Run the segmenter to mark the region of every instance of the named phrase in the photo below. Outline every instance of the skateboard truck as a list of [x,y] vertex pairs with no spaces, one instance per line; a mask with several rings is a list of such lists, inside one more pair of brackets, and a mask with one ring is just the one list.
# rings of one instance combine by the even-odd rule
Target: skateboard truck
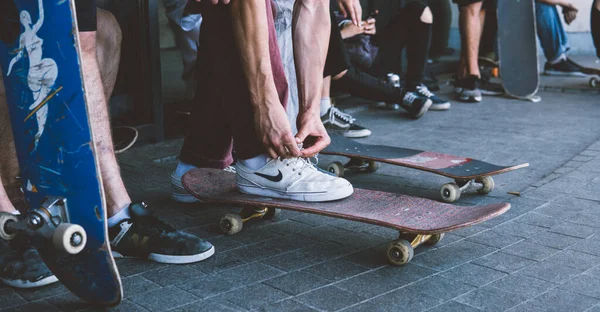
[[80,225],[68,223],[67,204],[65,198],[55,197],[49,197],[42,203],[41,207],[29,210],[27,217],[21,220],[15,215],[10,213],[0,213],[0,239],[9,241],[15,238],[19,235],[25,235],[34,239],[34,241],[43,242],[50,240],[54,247],[69,254],[77,254],[83,250],[87,241],[87,236],[85,230]]
[[243,209],[238,213],[227,213],[220,218],[219,225],[220,230],[224,233],[228,235],[234,235],[238,233],[242,230],[244,224],[250,220],[259,218],[267,220],[275,219],[280,213],[280,209],[264,207],[262,208],[256,208],[248,207]]
[[400,266],[407,264],[414,257],[414,249],[423,244],[433,246],[443,239],[445,233],[437,234],[418,234],[400,233],[399,238],[393,241],[388,245],[386,254],[389,263],[393,265]]
[[494,179],[490,176],[485,176],[480,178],[468,180],[455,180],[455,182],[444,184],[440,190],[440,193],[443,200],[448,203],[451,203],[458,200],[462,193],[473,191],[476,191],[481,194],[487,194],[491,192],[494,188]]

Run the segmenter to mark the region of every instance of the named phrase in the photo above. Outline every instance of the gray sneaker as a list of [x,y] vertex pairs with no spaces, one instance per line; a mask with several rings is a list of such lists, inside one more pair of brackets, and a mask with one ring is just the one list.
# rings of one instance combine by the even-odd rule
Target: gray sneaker
[[458,81],[456,85],[461,87],[459,95],[459,99],[464,102],[468,102],[477,103],[482,101],[482,94],[479,88],[479,77],[471,75]]
[[58,280],[45,264],[36,249],[30,246],[21,249],[12,251],[6,254],[0,255],[0,280],[5,284],[11,287],[18,288],[34,288],[43,286],[58,282]]

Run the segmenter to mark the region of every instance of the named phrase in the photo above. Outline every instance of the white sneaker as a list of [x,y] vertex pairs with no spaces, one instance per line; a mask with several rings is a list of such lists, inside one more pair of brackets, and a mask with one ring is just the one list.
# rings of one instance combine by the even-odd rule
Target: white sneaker
[[314,202],[331,201],[346,198],[353,193],[353,187],[347,180],[324,173],[318,170],[308,159],[302,158],[292,158],[288,159],[271,159],[261,168],[255,171],[248,168],[239,162],[236,165],[237,174],[236,176],[237,186],[242,193],[310,202]]

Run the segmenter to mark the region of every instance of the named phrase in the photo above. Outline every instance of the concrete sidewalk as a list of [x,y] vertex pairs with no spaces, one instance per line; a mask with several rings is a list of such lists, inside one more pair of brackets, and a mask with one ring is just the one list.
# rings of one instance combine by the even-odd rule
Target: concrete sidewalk
[[[487,196],[472,194],[462,196],[459,205],[510,202],[513,208],[502,216],[482,224],[450,233],[435,247],[419,247],[412,263],[400,268],[387,265],[382,249],[398,235],[395,231],[366,224],[286,211],[275,221],[261,221],[250,224],[237,236],[222,236],[213,225],[224,210],[210,205],[183,205],[172,202],[168,197],[169,179],[182,140],[138,147],[120,156],[123,175],[134,199],[147,201],[151,208],[176,227],[208,239],[216,246],[217,252],[212,258],[194,265],[170,266],[129,259],[117,261],[123,280],[126,299],[115,311],[240,311],[253,310],[276,311],[547,311],[600,311],[600,179],[600,95],[596,92],[544,92],[540,104],[487,96],[481,104],[465,104],[454,101],[449,112],[430,112],[415,122],[400,114],[363,109],[366,103],[358,99],[351,100],[357,122],[370,128],[374,135],[360,142],[383,144],[462,155],[498,164],[529,162],[531,167],[496,177],[496,190]],[[347,174],[355,186],[439,199],[439,187],[448,180],[440,176],[383,164],[376,174]],[[0,285],[0,310],[30,311],[63,311],[94,310],[73,296],[60,284],[32,291],[14,290]],[[321,156],[318,161],[323,165],[337,158]],[[442,95],[450,97],[450,86],[444,85]],[[509,195],[507,191],[522,192],[520,197]]]

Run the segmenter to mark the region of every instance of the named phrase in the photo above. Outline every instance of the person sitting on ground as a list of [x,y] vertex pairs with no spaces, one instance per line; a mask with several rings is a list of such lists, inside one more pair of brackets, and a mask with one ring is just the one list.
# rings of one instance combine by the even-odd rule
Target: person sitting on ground
[[[134,257],[162,263],[175,263],[179,264],[197,262],[212,256],[215,250],[211,244],[197,237],[177,230],[161,221],[151,213],[143,202],[132,202],[121,177],[117,161],[114,153],[110,130],[110,124],[106,100],[113,91],[120,54],[121,31],[115,19],[110,13],[103,11],[96,11],[96,0],[75,0],[79,28],[81,64],[88,103],[90,122],[97,153],[97,157],[105,193],[110,241],[114,257]],[[12,253],[0,255],[0,279],[6,284],[12,287],[25,288],[37,287],[56,282],[56,278],[48,269],[34,248],[17,240],[11,242]],[[19,215],[20,213],[12,202],[20,200],[20,183],[17,179],[19,171],[7,107],[4,85],[0,74],[0,178],[4,182],[0,188],[0,211]],[[0,2],[0,12],[4,13],[16,11],[16,7],[10,8],[3,7],[12,5],[12,1]],[[5,25],[5,18],[16,18],[0,14],[0,25]],[[6,38],[2,34],[3,28],[0,28],[0,38]],[[39,0],[40,8],[44,3]]]
[[[398,103],[414,118],[420,118],[428,109],[435,110],[446,110],[450,108],[450,103],[434,95],[422,82],[424,74],[431,35],[431,25],[432,15],[428,7],[419,2],[412,2],[401,8],[384,30],[378,33],[375,26],[376,21],[375,17],[370,17],[358,27],[343,20],[339,24],[341,28],[332,30],[328,55],[327,64],[333,64],[327,73],[332,76],[332,90],[348,93],[372,100],[393,103]],[[397,65],[405,45],[407,50],[408,62],[407,73],[401,88],[396,87],[390,82],[374,77],[386,77],[388,73],[398,69]],[[371,45],[370,36],[375,36],[376,45]],[[361,69],[375,76],[364,73]]]
[[238,189],[242,193],[304,201],[326,201],[344,198],[353,194],[353,187],[347,180],[332,176],[317,169],[308,159],[330,144],[330,139],[320,119],[319,104],[330,25],[328,13],[329,5],[328,0],[297,0],[293,15],[294,51],[299,93],[299,111],[296,121],[298,131],[294,137],[285,110],[288,88],[276,39],[271,0],[259,1],[232,0],[229,6],[198,6],[203,17],[200,39],[201,48],[197,60],[197,77],[198,85],[196,101],[190,120],[190,127],[179,157],[180,161],[173,175],[180,180],[184,173],[195,167],[225,168],[232,163],[232,148],[234,143],[237,157],[236,168],[236,178]]
[[568,26],[576,19],[578,10],[573,4],[562,0],[536,0],[535,4],[537,33],[539,38],[546,61],[544,68],[543,74],[547,75],[564,76],[586,76],[581,71],[581,67],[573,61],[566,55],[569,50],[567,35],[562,24],[557,7],[561,7],[565,22]]

